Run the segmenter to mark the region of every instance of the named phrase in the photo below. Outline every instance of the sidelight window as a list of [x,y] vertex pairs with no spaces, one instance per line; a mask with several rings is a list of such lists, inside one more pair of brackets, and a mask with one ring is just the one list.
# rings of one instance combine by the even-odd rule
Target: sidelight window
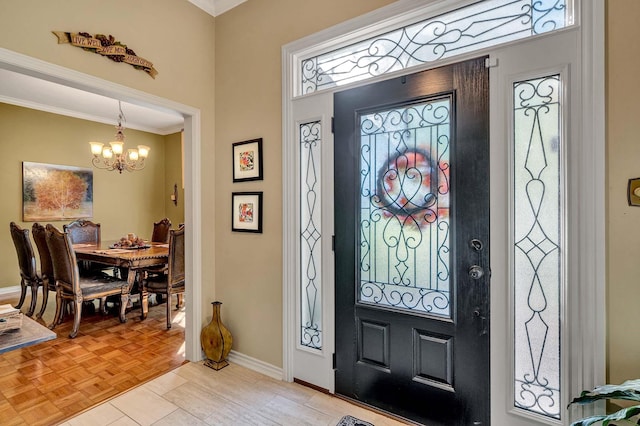
[[562,272],[563,232],[563,141],[561,129],[562,104],[560,75],[552,75],[540,78],[516,82],[513,87],[514,156],[513,177],[513,263],[514,325],[515,407],[560,420],[563,409],[561,402],[561,297],[564,280]]
[[299,178],[300,192],[300,221],[301,225],[300,240],[300,265],[301,277],[300,296],[301,324],[300,345],[314,349],[322,349],[322,303],[321,296],[322,292],[321,231],[321,177],[320,173],[321,147],[321,121],[313,121],[300,124],[299,129],[300,151],[300,174]]

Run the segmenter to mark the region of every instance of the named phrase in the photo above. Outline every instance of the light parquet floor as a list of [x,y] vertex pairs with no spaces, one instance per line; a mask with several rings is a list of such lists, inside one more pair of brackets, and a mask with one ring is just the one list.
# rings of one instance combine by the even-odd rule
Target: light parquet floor
[[[72,324],[71,316],[55,329],[58,339],[0,354],[0,425],[122,426],[127,425],[231,425],[236,426],[311,425],[334,426],[343,415],[351,415],[379,426],[396,426],[409,424],[300,385],[276,380],[233,363],[217,372],[199,363],[184,363],[184,311],[174,311],[172,330],[165,330],[165,305],[150,307],[148,318],[141,322],[138,308],[127,312],[127,323],[121,325],[115,315],[83,314],[79,335],[74,339],[67,338]],[[41,323],[49,324],[53,318],[55,301],[51,300]],[[17,303],[17,298],[0,298],[0,303]],[[27,299],[22,311],[29,305]]]
[[[0,354],[0,425],[50,425],[57,424],[121,393],[179,367],[185,362],[184,351],[184,311],[174,311],[172,329],[166,330],[165,309],[163,305],[150,308],[148,317],[141,322],[139,308],[134,308],[127,313],[127,323],[121,324],[116,316],[83,312],[79,333],[75,339],[69,339],[68,335],[72,327],[72,316],[67,316],[64,323],[54,329],[58,337],[50,341]],[[46,311],[40,323],[47,325],[53,320],[55,307],[55,294],[51,293]],[[17,297],[0,299],[0,304],[9,303],[16,305]],[[23,312],[27,309],[29,302],[29,297],[22,307]]]

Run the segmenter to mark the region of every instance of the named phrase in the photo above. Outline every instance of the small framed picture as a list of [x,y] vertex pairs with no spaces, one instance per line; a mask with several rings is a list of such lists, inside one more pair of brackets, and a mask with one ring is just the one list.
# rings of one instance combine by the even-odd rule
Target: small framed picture
[[263,192],[234,192],[232,195],[232,231],[262,233],[262,200]]
[[233,182],[259,180],[263,180],[262,153],[262,138],[250,140],[241,142],[233,143],[232,147],[233,161]]
[[633,178],[628,180],[628,189],[627,193],[629,206],[640,206],[640,178]]

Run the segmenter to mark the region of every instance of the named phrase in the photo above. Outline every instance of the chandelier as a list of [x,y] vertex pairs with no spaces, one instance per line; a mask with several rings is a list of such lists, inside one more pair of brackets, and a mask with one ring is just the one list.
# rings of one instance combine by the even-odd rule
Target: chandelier
[[125,155],[124,142],[125,137],[124,132],[123,121],[126,122],[121,106],[121,101],[118,101],[119,113],[116,128],[115,140],[109,143],[109,146],[104,146],[104,144],[99,142],[89,142],[93,156],[92,163],[94,167],[111,171],[116,170],[121,174],[124,170],[129,171],[143,170],[145,164],[145,160],[149,154],[150,148],[144,145],[138,145],[136,149],[128,149]]

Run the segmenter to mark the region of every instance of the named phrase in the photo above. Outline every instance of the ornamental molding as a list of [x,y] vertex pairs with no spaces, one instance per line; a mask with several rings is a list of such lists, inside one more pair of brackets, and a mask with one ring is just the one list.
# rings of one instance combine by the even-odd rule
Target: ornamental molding
[[51,31],[58,39],[58,44],[70,44],[88,51],[99,54],[108,58],[115,62],[122,62],[130,65],[137,69],[144,71],[153,78],[159,73],[153,67],[153,63],[136,55],[134,51],[121,42],[116,40],[112,35],[95,34],[95,36],[85,32],[74,33],[69,32]]
[[193,4],[207,13],[214,17],[218,16],[246,1],[247,0],[189,0],[189,2]]

